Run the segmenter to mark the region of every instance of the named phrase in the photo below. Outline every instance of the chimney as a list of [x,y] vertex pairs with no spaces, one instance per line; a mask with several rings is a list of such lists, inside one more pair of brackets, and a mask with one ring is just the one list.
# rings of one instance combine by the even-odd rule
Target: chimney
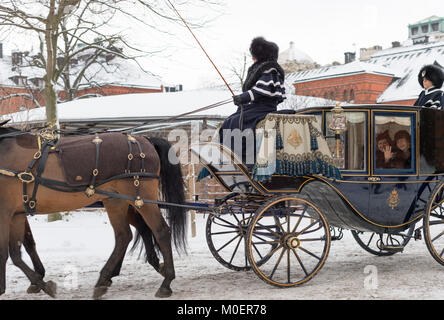
[[392,43],[392,48],[396,48],[401,46],[400,42],[399,41],[395,41],[393,42]]
[[345,64],[355,61],[356,55],[356,53],[354,52],[346,52],[344,53],[345,57]]
[[3,57],[3,45],[4,44],[0,43],[0,59],[4,58]]

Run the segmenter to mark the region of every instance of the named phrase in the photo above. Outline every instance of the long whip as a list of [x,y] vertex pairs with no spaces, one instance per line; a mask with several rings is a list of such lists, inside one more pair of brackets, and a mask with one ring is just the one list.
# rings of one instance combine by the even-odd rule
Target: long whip
[[180,14],[171,2],[172,1],[168,0],[167,1],[171,6],[190,32],[196,41],[207,57],[220,76],[231,93],[234,97],[234,94],[227,82],[215,64],[209,56],[206,51],[203,47],[200,42],[195,35],[187,23]]

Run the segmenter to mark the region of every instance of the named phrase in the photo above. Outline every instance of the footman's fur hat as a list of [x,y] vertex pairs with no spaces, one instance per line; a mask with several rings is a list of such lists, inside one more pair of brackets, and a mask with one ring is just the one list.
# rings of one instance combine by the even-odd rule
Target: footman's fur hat
[[252,42],[250,46],[250,54],[260,62],[267,61],[277,61],[278,57],[279,49],[277,45],[273,42],[271,42],[266,40],[262,37],[257,37],[252,40]]
[[423,66],[418,75],[418,80],[421,86],[423,87],[423,78],[426,78],[432,82],[434,87],[437,88],[441,88],[443,84],[444,80],[444,74],[443,70],[440,66],[432,64],[428,65]]

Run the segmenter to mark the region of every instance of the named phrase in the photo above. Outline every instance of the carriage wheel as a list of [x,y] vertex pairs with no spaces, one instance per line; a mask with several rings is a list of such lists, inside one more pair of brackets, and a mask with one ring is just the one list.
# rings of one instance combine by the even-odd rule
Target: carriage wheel
[[295,196],[281,196],[266,203],[257,210],[248,230],[248,257],[253,270],[261,279],[270,284],[281,287],[289,287],[299,285],[308,281],[319,271],[324,264],[328,254],[331,242],[329,227],[325,217],[313,204],[306,200]]
[[208,245],[211,252],[217,261],[227,268],[238,271],[244,271],[252,269],[250,268],[245,251],[245,236],[252,214],[225,214],[220,216],[210,215],[208,218],[206,226],[206,236]]
[[426,211],[423,220],[423,229],[424,237],[428,250],[436,261],[443,265],[444,265],[444,182],[440,182],[434,190],[427,204]]
[[356,241],[363,249],[372,254],[378,256],[390,256],[400,251],[383,249],[388,246],[397,246],[402,247],[406,246],[409,241],[411,237],[408,235],[390,235],[388,234],[386,235],[378,233],[366,232],[351,230],[352,235]]

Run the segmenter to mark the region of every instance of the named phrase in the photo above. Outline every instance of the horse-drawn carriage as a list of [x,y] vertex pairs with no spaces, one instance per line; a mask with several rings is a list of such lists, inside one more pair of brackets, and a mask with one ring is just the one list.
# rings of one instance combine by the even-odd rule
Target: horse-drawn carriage
[[[298,285],[310,280],[322,267],[328,255],[331,241],[342,239],[343,229],[350,229],[359,246],[372,254],[384,256],[401,252],[410,240],[422,238],[421,229],[428,249],[435,260],[444,265],[444,192],[444,111],[414,107],[361,105],[357,106],[310,108],[299,110],[293,115],[270,114],[259,127],[266,131],[258,131],[257,144],[258,152],[264,151],[263,144],[268,144],[268,150],[258,156],[253,170],[227,148],[217,143],[201,143],[192,147],[191,151],[198,155],[206,171],[225,188],[228,195],[207,206],[215,212],[208,217],[206,229],[207,242],[214,257],[226,267],[235,270],[253,270],[265,282],[282,287]],[[401,161],[391,161],[403,152],[396,147],[402,142],[391,142],[385,160],[380,141],[384,136],[389,141],[399,136],[402,131],[406,146]]]
[[[177,247],[183,245],[187,210],[209,212],[206,228],[207,241],[211,252],[220,263],[233,270],[252,270],[266,282],[283,288],[298,285],[311,279],[324,266],[332,241],[340,239],[347,228],[362,248],[375,255],[390,255],[402,251],[410,240],[424,237],[428,249],[435,260],[444,266],[444,140],[444,112],[436,109],[395,106],[346,106],[342,109],[337,107],[305,108],[292,114],[269,114],[256,128],[256,161],[254,166],[246,165],[229,149],[218,143],[206,142],[192,146],[191,151],[198,156],[206,171],[226,189],[227,195],[210,203],[185,203],[180,166],[169,161],[171,145],[165,140],[119,133],[105,133],[93,135],[56,138],[0,126],[0,145],[5,151],[0,160],[0,196],[2,203],[0,210],[0,295],[5,292],[5,267],[8,255],[32,282],[29,292],[43,291],[55,296],[55,283],[43,281],[45,270],[37,254],[33,237],[24,212],[44,214],[76,209],[102,200],[115,233],[115,248],[101,272],[94,291],[94,298],[100,298],[111,284],[111,279],[119,274],[127,247],[132,238],[130,224],[135,227],[146,248],[146,260],[165,278],[156,295],[163,298],[172,294],[170,284],[175,276],[171,243],[171,234]],[[22,243],[30,256],[35,270],[23,263],[20,252]],[[167,208],[168,226],[159,208]],[[160,263],[155,248],[160,249],[164,264]],[[159,200],[159,190],[163,197]]]

